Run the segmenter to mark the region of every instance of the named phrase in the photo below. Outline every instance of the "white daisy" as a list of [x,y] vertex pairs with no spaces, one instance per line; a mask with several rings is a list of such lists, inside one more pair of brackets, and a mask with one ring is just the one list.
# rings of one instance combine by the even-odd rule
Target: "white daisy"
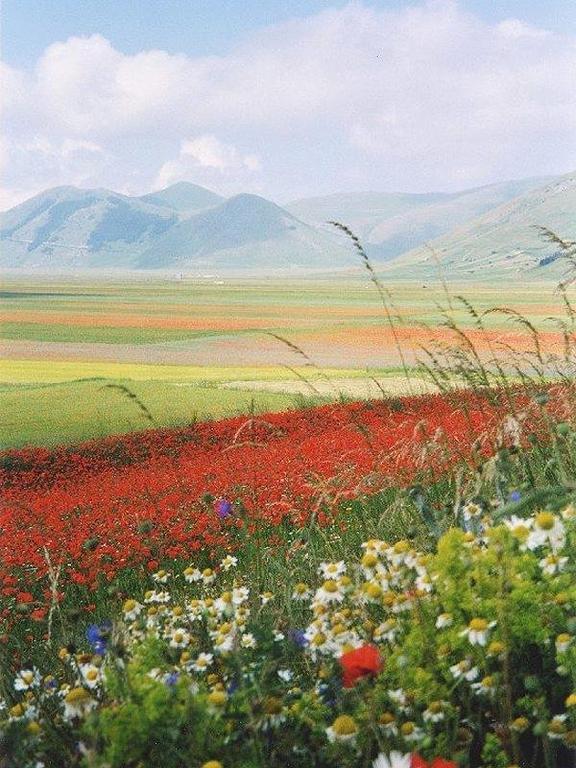
[[406,754],[403,754],[397,751],[392,751],[387,755],[380,753],[372,764],[373,768],[410,768],[412,760],[412,756],[410,753]]
[[550,512],[540,512],[533,517],[533,528],[529,535],[527,542],[527,547],[532,550],[544,545],[548,544],[554,553],[559,551],[565,545],[565,528],[559,517]]

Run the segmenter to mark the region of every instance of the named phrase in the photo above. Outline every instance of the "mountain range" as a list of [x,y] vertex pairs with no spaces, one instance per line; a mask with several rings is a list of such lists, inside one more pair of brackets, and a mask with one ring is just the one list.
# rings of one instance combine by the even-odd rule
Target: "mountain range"
[[546,226],[565,238],[576,237],[576,173],[560,177],[516,180],[453,193],[348,193],[299,200],[281,207],[262,197],[248,193],[225,198],[209,190],[184,181],[159,191],[134,198],[104,189],[53,188],[42,193],[0,215],[0,266],[6,268],[47,269],[110,268],[196,271],[200,270],[272,272],[279,269],[302,271],[326,271],[359,266],[348,241],[326,222],[335,220],[347,225],[360,237],[371,259],[378,265],[386,263],[395,271],[421,271],[431,267],[431,245],[436,259],[464,275],[490,267],[543,271],[555,261],[556,247],[543,241],[534,225]]

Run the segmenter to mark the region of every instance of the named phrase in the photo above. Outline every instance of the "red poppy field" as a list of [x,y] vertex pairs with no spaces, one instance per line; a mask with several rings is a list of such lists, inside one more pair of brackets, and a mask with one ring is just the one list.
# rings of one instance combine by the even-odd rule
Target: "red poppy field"
[[[409,486],[413,481],[437,477],[460,459],[471,461],[504,439],[511,402],[496,404],[477,394],[461,392],[447,396],[431,395],[399,400],[333,405],[253,418],[239,417],[177,430],[154,430],[55,450],[33,449],[3,452],[1,479],[3,499],[0,521],[0,575],[4,596],[46,588],[45,577],[51,567],[61,566],[68,580],[93,587],[101,578],[110,581],[122,568],[145,565],[153,569],[166,558],[189,558],[199,550],[209,559],[227,548],[229,527],[256,525],[260,520],[274,527],[283,522],[300,527],[312,516],[321,522],[330,519],[342,501],[369,495],[391,486]],[[224,498],[234,501],[235,513],[222,521],[214,512],[213,499]],[[526,398],[517,396],[513,408],[525,408],[523,418],[537,420],[536,409]]]

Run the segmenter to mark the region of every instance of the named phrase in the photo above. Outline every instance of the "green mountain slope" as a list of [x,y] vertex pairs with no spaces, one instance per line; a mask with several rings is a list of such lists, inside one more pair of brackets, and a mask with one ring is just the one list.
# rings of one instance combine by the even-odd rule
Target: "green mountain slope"
[[336,261],[345,266],[350,265],[351,258],[348,248],[338,243],[334,236],[319,231],[301,222],[282,208],[259,196],[242,193],[216,207],[181,222],[155,241],[153,245],[142,254],[137,263],[137,268],[159,268],[167,266],[191,267],[206,266],[233,269],[264,267],[269,268],[297,266],[325,268]]
[[394,272],[436,271],[439,264],[450,273],[489,279],[496,275],[522,275],[546,278],[553,277],[562,269],[563,263],[557,247],[543,239],[538,227],[546,227],[565,239],[576,240],[576,173],[571,173],[519,196],[508,202],[430,242],[431,248],[419,247],[397,258],[387,268]]
[[221,204],[226,199],[203,187],[187,182],[179,182],[160,191],[148,194],[138,198],[141,202],[169,208],[180,213],[194,213]]
[[495,184],[455,193],[409,194],[362,193],[334,195],[297,201],[286,208],[307,223],[318,225],[334,219],[346,224],[361,238],[371,258],[378,261],[391,259],[447,232],[497,206],[545,183],[549,179],[536,179],[532,178]]

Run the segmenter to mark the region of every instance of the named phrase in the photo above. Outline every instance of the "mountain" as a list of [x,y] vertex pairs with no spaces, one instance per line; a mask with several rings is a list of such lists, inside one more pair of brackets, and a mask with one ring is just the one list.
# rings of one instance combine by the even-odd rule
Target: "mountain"
[[497,206],[545,183],[548,179],[532,179],[504,182],[454,193],[408,194],[393,193],[389,194],[375,193],[344,194],[300,200],[288,205],[287,209],[306,222],[317,225],[335,219],[346,224],[361,238],[370,257],[378,261],[391,259],[449,231],[455,227]]
[[103,189],[83,190],[72,187],[59,187],[40,194],[3,214],[0,220],[0,239],[4,241],[0,257],[0,265],[12,267],[58,267],[129,266],[134,254],[142,249],[177,223],[179,217],[173,210]]
[[227,200],[201,187],[190,184],[177,184],[160,192],[140,197],[130,197],[106,190],[82,190],[71,187],[61,187],[49,190],[4,213],[0,219],[0,265],[6,267],[45,268],[115,268],[134,269],[195,268],[210,265],[225,269],[294,267],[327,269],[338,263],[350,265],[350,252],[332,233],[326,234],[302,222],[275,204],[255,195],[242,194]]
[[325,268],[337,262],[344,266],[350,266],[350,250],[336,242],[336,238],[305,224],[277,205],[259,196],[248,194],[240,194],[209,210],[191,217],[172,228],[141,255],[136,266],[140,268],[154,268],[196,265],[224,268],[288,267]]
[[220,204],[226,199],[203,187],[187,182],[178,182],[160,191],[144,195],[138,198],[141,202],[169,208],[182,214],[189,213],[195,213]]
[[439,265],[452,274],[468,275],[478,277],[492,277],[497,274],[513,274],[519,272],[526,276],[546,276],[555,274],[563,266],[558,246],[545,240],[538,228],[544,226],[566,240],[576,240],[576,172],[558,178],[490,210],[482,216],[473,219],[429,243],[430,248],[416,248],[394,260],[388,267],[393,271],[415,272],[436,271]]
[[286,209],[301,220],[315,226],[324,225],[327,221],[335,220],[347,225],[363,240],[370,241],[371,232],[383,222],[411,210],[427,206],[450,196],[442,193],[418,194],[362,192],[360,193],[342,193],[319,197],[301,199],[288,204]]
[[285,208],[256,195],[243,194],[227,199],[196,185],[183,182],[138,198],[103,189],[83,190],[68,186],[51,189],[0,215],[0,267],[55,269],[101,268],[194,270],[207,267],[230,271],[289,269],[308,270],[359,266],[350,242],[325,221],[338,220],[358,233],[373,263],[389,262],[393,270],[430,270],[433,265],[423,244],[431,241],[445,264],[468,275],[496,265],[505,271],[530,268],[544,259],[543,267],[558,260],[554,248],[543,241],[531,225],[543,225],[570,239],[576,235],[574,174],[554,179],[513,181],[455,193],[405,194],[370,193],[342,194],[297,201]]

